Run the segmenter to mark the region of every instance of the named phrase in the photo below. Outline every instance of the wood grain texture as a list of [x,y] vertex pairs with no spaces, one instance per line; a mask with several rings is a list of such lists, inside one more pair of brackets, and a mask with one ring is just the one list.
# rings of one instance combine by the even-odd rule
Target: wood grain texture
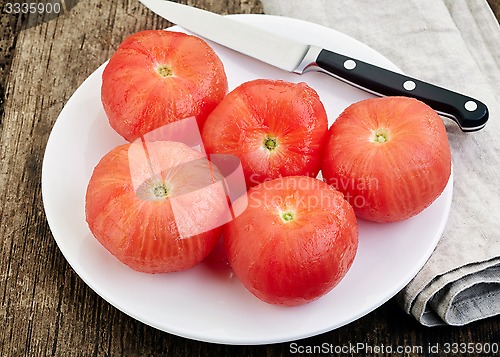
[[495,15],[495,17],[498,19],[496,20],[500,19],[500,0],[487,0],[487,1],[490,6],[490,7]]
[[[43,154],[51,130],[63,106],[82,82],[107,59],[126,36],[139,30],[164,28],[170,25],[134,0],[107,1],[81,0],[71,4],[71,10],[56,18],[6,15],[2,10],[0,48],[0,135],[1,141],[0,202],[0,319],[2,323],[0,335],[0,356],[45,355],[68,356],[261,356],[286,356],[290,354],[290,343],[265,346],[226,346],[193,341],[156,330],[131,318],[104,301],[79,278],[63,257],[52,236],[44,215],[40,184]],[[391,300],[370,314],[342,328],[298,342],[302,345],[320,345],[325,343],[337,346],[360,343],[376,346],[424,346],[457,342],[491,343],[500,341],[500,319],[493,318],[458,328],[449,327],[425,328],[408,316]],[[262,13],[262,7],[258,0],[189,0],[181,2],[222,13]],[[490,0],[493,8],[498,16],[498,1]]]

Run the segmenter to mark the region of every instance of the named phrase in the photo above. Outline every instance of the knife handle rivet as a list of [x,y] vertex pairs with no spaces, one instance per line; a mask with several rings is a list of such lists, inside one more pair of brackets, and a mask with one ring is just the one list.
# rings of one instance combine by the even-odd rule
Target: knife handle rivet
[[466,110],[471,112],[475,111],[478,107],[477,103],[473,101],[470,100],[465,103],[464,106]]
[[349,59],[344,62],[344,68],[348,70],[352,70],[353,69],[356,67],[356,62],[354,60],[350,59]]
[[404,90],[405,89],[411,91],[415,89],[416,87],[416,83],[414,81],[408,80],[403,83]]

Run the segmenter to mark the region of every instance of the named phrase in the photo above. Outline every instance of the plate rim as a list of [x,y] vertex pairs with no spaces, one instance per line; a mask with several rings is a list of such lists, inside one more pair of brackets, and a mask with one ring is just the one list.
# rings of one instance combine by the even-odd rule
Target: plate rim
[[[390,293],[375,306],[371,306],[355,315],[350,319],[338,326],[324,328],[313,331],[278,338],[270,337],[266,339],[244,338],[229,340],[209,335],[201,335],[175,328],[167,330],[162,326],[143,317],[128,309],[102,289],[97,289],[87,274],[79,270],[67,255],[68,252],[64,249],[54,233],[54,228],[56,219],[44,203],[49,201],[46,182],[48,173],[46,161],[48,153],[53,144],[54,129],[61,125],[61,118],[68,103],[79,94],[79,90],[90,77],[107,63],[106,60],[83,81],[70,97],[61,111],[52,128],[46,145],[43,158],[41,183],[42,189],[42,197],[46,218],[53,237],[60,251],[73,270],[84,283],[104,300],[125,314],[147,325],[168,333],[194,340],[213,343],[237,345],[253,344],[257,345],[287,342],[318,335],[344,326],[375,310],[393,297],[411,281],[429,258],[437,245],[440,237],[428,248],[428,254],[420,259],[421,264],[416,265],[406,281],[400,283],[394,293]],[[267,18],[263,21],[280,21],[300,24],[313,27],[338,34],[379,55],[394,66],[393,70],[399,68],[388,59],[369,46],[337,30],[304,20],[280,16],[260,14],[237,14],[228,16],[236,18]],[[449,216],[453,193],[452,187],[445,211],[445,218],[441,223],[439,230],[441,236]],[[453,186],[453,171],[450,176],[449,185]],[[168,30],[179,29],[179,26],[168,27]]]

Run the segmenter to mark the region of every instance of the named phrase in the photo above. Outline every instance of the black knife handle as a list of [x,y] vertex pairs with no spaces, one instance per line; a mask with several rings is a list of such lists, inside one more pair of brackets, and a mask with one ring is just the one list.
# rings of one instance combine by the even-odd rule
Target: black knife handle
[[480,101],[446,89],[400,74],[378,67],[356,59],[322,49],[316,59],[316,65],[329,74],[364,90],[380,96],[403,96],[412,97],[425,103],[442,115],[450,117],[455,120],[463,131],[475,131],[484,127],[488,119],[488,108]]

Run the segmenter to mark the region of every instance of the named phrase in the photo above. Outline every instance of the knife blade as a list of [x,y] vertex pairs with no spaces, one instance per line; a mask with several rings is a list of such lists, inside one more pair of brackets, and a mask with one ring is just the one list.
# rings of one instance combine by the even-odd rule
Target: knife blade
[[379,96],[403,96],[412,97],[425,103],[442,115],[453,119],[464,132],[478,131],[486,125],[489,115],[487,106],[477,99],[398,73],[374,65],[330,50],[298,42],[212,12],[166,0],[140,0],[141,3],[155,13],[166,19],[199,36],[288,72],[302,74],[311,71],[320,71],[361,89]]

